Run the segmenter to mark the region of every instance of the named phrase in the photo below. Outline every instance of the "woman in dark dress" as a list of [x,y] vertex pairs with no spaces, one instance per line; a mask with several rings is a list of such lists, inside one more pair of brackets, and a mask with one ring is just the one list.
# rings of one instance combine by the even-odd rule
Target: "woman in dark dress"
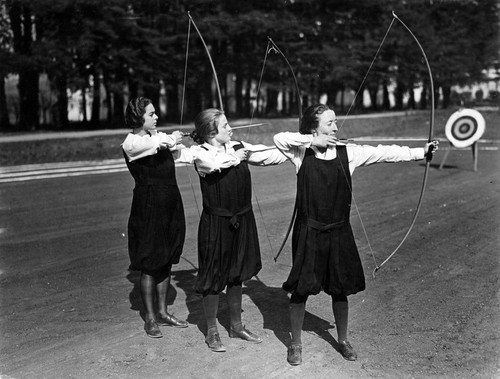
[[337,129],[335,112],[326,105],[318,104],[307,108],[301,121],[299,133],[286,132],[275,135],[274,139],[275,145],[295,164],[297,175],[297,192],[296,197],[297,215],[295,220],[292,238],[292,251],[293,265],[288,278],[282,288],[291,293],[290,304],[291,341],[287,354],[287,361],[294,366],[302,363],[301,331],[305,312],[305,306],[308,296],[317,294],[322,290],[331,296],[333,312],[337,329],[340,352],[346,360],[357,360],[357,354],[347,339],[348,313],[347,296],[365,290],[365,281],[363,269],[349,221],[351,202],[351,175],[355,168],[381,162],[400,162],[424,159],[431,145],[437,150],[437,141],[428,143],[422,148],[412,148],[394,145],[388,146],[379,145],[375,147],[366,145],[343,144],[339,142],[336,136]]
[[[182,252],[185,235],[185,218],[181,195],[176,182],[174,156],[179,154],[179,143],[183,134],[177,130],[170,135],[156,131],[157,116],[151,100],[140,97],[130,101],[125,111],[125,120],[128,127],[132,128],[122,145],[127,166],[135,182],[131,210],[128,225],[128,247],[132,270],[141,270],[140,287],[142,299],[146,313],[144,328],[148,336],[155,338],[163,337],[158,325],[187,328],[187,322],[179,320],[167,312],[167,295],[170,284],[170,274],[172,265],[178,263]],[[156,302],[158,312],[154,310]]]
[[219,352],[226,351],[218,332],[216,319],[219,302],[219,295],[225,288],[230,312],[230,326],[229,337],[240,338],[252,343],[261,343],[262,339],[244,327],[241,319],[242,283],[257,274],[262,267],[256,223],[252,209],[252,191],[251,178],[248,164],[263,166],[283,163],[287,159],[275,148],[262,145],[253,145],[242,142],[231,141],[232,131],[222,110],[211,108],[201,112],[195,119],[195,131],[191,134],[197,145],[189,149],[193,156],[194,164],[199,175],[203,200],[203,210],[200,220],[198,234],[198,251],[199,269],[195,290],[203,296],[203,303],[207,326],[206,344],[213,351]]

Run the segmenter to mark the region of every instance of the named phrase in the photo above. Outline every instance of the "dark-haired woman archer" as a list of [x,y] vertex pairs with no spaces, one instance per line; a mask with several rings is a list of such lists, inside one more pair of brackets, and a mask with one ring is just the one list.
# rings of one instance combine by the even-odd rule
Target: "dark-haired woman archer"
[[176,180],[174,159],[186,149],[180,143],[183,134],[178,130],[169,135],[157,131],[156,126],[158,118],[151,100],[143,97],[130,100],[125,112],[126,125],[132,129],[122,144],[126,164],[135,182],[131,209],[128,225],[128,247],[131,264],[129,268],[141,271],[140,282],[140,290],[146,314],[144,329],[149,337],[158,338],[163,336],[158,325],[184,328],[188,326],[187,322],[178,319],[167,312],[167,295],[170,284],[170,274],[172,265],[178,263],[182,252],[185,236],[185,219],[182,199]]
[[357,354],[347,339],[348,319],[348,296],[364,290],[365,282],[363,269],[349,221],[351,201],[351,175],[356,167],[365,166],[382,162],[395,162],[414,161],[423,159],[430,149],[437,150],[437,141],[425,144],[424,148],[412,148],[394,145],[387,146],[379,145],[375,147],[371,146],[340,143],[336,135],[337,129],[335,112],[326,105],[319,104],[308,107],[304,112],[298,133],[285,132],[275,135],[274,140],[275,144],[290,160],[296,166],[297,178],[297,189],[296,200],[297,212],[292,237],[292,248],[293,266],[282,288],[291,293],[290,306],[291,341],[287,354],[287,360],[292,365],[302,364],[302,349],[301,332],[308,296],[317,294],[322,290],[331,296],[333,313],[337,329],[340,352],[345,359],[353,361],[357,359]]

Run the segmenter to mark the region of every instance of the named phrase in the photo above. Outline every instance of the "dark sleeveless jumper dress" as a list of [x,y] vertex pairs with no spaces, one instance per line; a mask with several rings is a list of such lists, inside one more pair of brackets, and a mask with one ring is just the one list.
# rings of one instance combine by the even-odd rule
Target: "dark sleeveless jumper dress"
[[182,252],[185,238],[185,217],[181,195],[176,180],[174,159],[169,149],[162,149],[155,154],[129,162],[125,154],[125,161],[130,172],[135,181],[135,185],[130,215],[128,223],[128,247],[131,264],[130,268],[150,273],[170,271],[172,265],[178,263]]
[[346,147],[337,147],[337,157],[332,160],[323,160],[316,158],[312,149],[308,148],[297,176],[297,196],[296,200],[297,212],[292,238],[292,249],[293,265],[288,278],[283,285],[283,289],[289,292],[294,292],[301,296],[316,295],[322,290],[331,295],[349,295],[354,294],[365,289],[365,281],[363,269],[349,220],[351,203],[351,181]]
[[[252,193],[250,172],[246,161],[242,161],[239,165],[223,169],[219,172],[208,174],[204,177],[199,176],[203,201],[203,209],[200,220],[198,232],[198,258],[199,270],[194,290],[202,295],[217,294],[223,291],[228,284],[238,284],[250,279],[260,271],[262,265],[256,224],[251,203]],[[235,150],[244,147],[240,144],[234,146]]]

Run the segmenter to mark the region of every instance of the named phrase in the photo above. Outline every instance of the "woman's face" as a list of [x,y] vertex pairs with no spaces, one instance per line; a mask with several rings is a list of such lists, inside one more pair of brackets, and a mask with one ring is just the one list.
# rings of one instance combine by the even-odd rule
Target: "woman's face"
[[143,116],[144,122],[142,128],[145,131],[155,130],[157,125],[158,116],[155,114],[155,110],[154,105],[150,104],[146,106],[145,113]]
[[221,115],[218,120],[218,132],[216,136],[215,135],[215,140],[218,144],[223,145],[227,143],[231,140],[232,132],[232,130],[227,121],[227,119],[225,115]]
[[319,135],[323,134],[330,135],[335,135],[338,129],[336,124],[337,120],[335,112],[332,110],[327,110],[319,116],[318,125],[316,131]]

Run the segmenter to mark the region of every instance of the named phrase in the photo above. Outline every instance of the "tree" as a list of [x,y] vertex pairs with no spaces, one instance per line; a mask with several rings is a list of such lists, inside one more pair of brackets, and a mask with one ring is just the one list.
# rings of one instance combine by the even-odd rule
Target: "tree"
[[12,68],[7,64],[12,60],[10,51],[11,41],[10,35],[8,32],[8,20],[5,13],[0,9],[0,85],[0,130],[4,130],[9,128],[10,124],[5,91],[5,79]]
[[39,123],[38,114],[38,98],[39,68],[37,60],[33,55],[33,51],[36,40],[36,32],[33,23],[32,2],[24,0],[7,0],[7,6],[13,38],[12,43],[15,56],[13,57],[17,65],[16,71],[19,75],[19,82],[18,86],[20,98],[20,124],[23,129],[36,129]]
[[431,22],[435,30],[433,48],[431,52],[433,58],[434,72],[439,87],[441,87],[445,96],[443,100],[443,107],[448,107],[451,86],[458,85],[473,84],[484,79],[484,70],[493,66],[493,62],[499,59],[500,48],[498,39],[499,33],[499,6],[497,0],[485,0],[483,1],[448,2],[436,2],[430,9]]
[[[95,129],[101,125],[101,103],[107,107],[106,125],[122,127],[125,102],[132,96],[146,95],[159,104],[161,83],[166,90],[167,120],[176,121],[191,118],[203,108],[219,105],[212,70],[200,39],[191,24],[188,46],[189,10],[206,42],[215,65],[223,97],[223,106],[229,116],[249,116],[260,109],[267,115],[291,115],[297,111],[297,91],[289,68],[282,57],[264,49],[270,36],[287,57],[297,77],[304,106],[317,101],[325,93],[332,104],[340,96],[340,112],[364,112],[363,91],[370,94],[372,110],[390,108],[388,87],[395,84],[396,108],[416,107],[414,88],[425,88],[419,106],[424,109],[428,104],[428,75],[418,47],[404,28],[392,19],[392,9],[405,21],[422,43],[432,67],[436,90],[443,94],[443,106],[447,106],[451,85],[468,84],[482,79],[483,70],[499,59],[497,7],[496,0],[472,1],[399,1],[299,0],[283,2],[276,0],[249,0],[244,2],[204,0],[178,0],[174,1],[136,0],[125,2],[118,0],[7,0],[0,27],[6,25],[8,30],[0,35],[0,76],[19,73],[19,92],[21,96],[21,128],[38,128],[38,78],[41,72],[47,74],[57,99],[54,109],[54,125],[59,128],[67,128],[67,91],[90,91],[92,95],[83,99],[93,103],[91,121]],[[2,129],[6,123],[5,100],[0,92],[0,114]],[[344,98],[353,88],[358,94],[352,108]],[[391,30],[372,65],[373,58],[390,24]],[[261,89],[255,110],[255,90],[261,78]],[[279,93],[283,95],[281,114],[277,112]],[[184,82],[187,46],[189,48],[187,74]],[[261,73],[264,55],[267,59],[262,78]],[[402,101],[408,94],[408,106]]]

